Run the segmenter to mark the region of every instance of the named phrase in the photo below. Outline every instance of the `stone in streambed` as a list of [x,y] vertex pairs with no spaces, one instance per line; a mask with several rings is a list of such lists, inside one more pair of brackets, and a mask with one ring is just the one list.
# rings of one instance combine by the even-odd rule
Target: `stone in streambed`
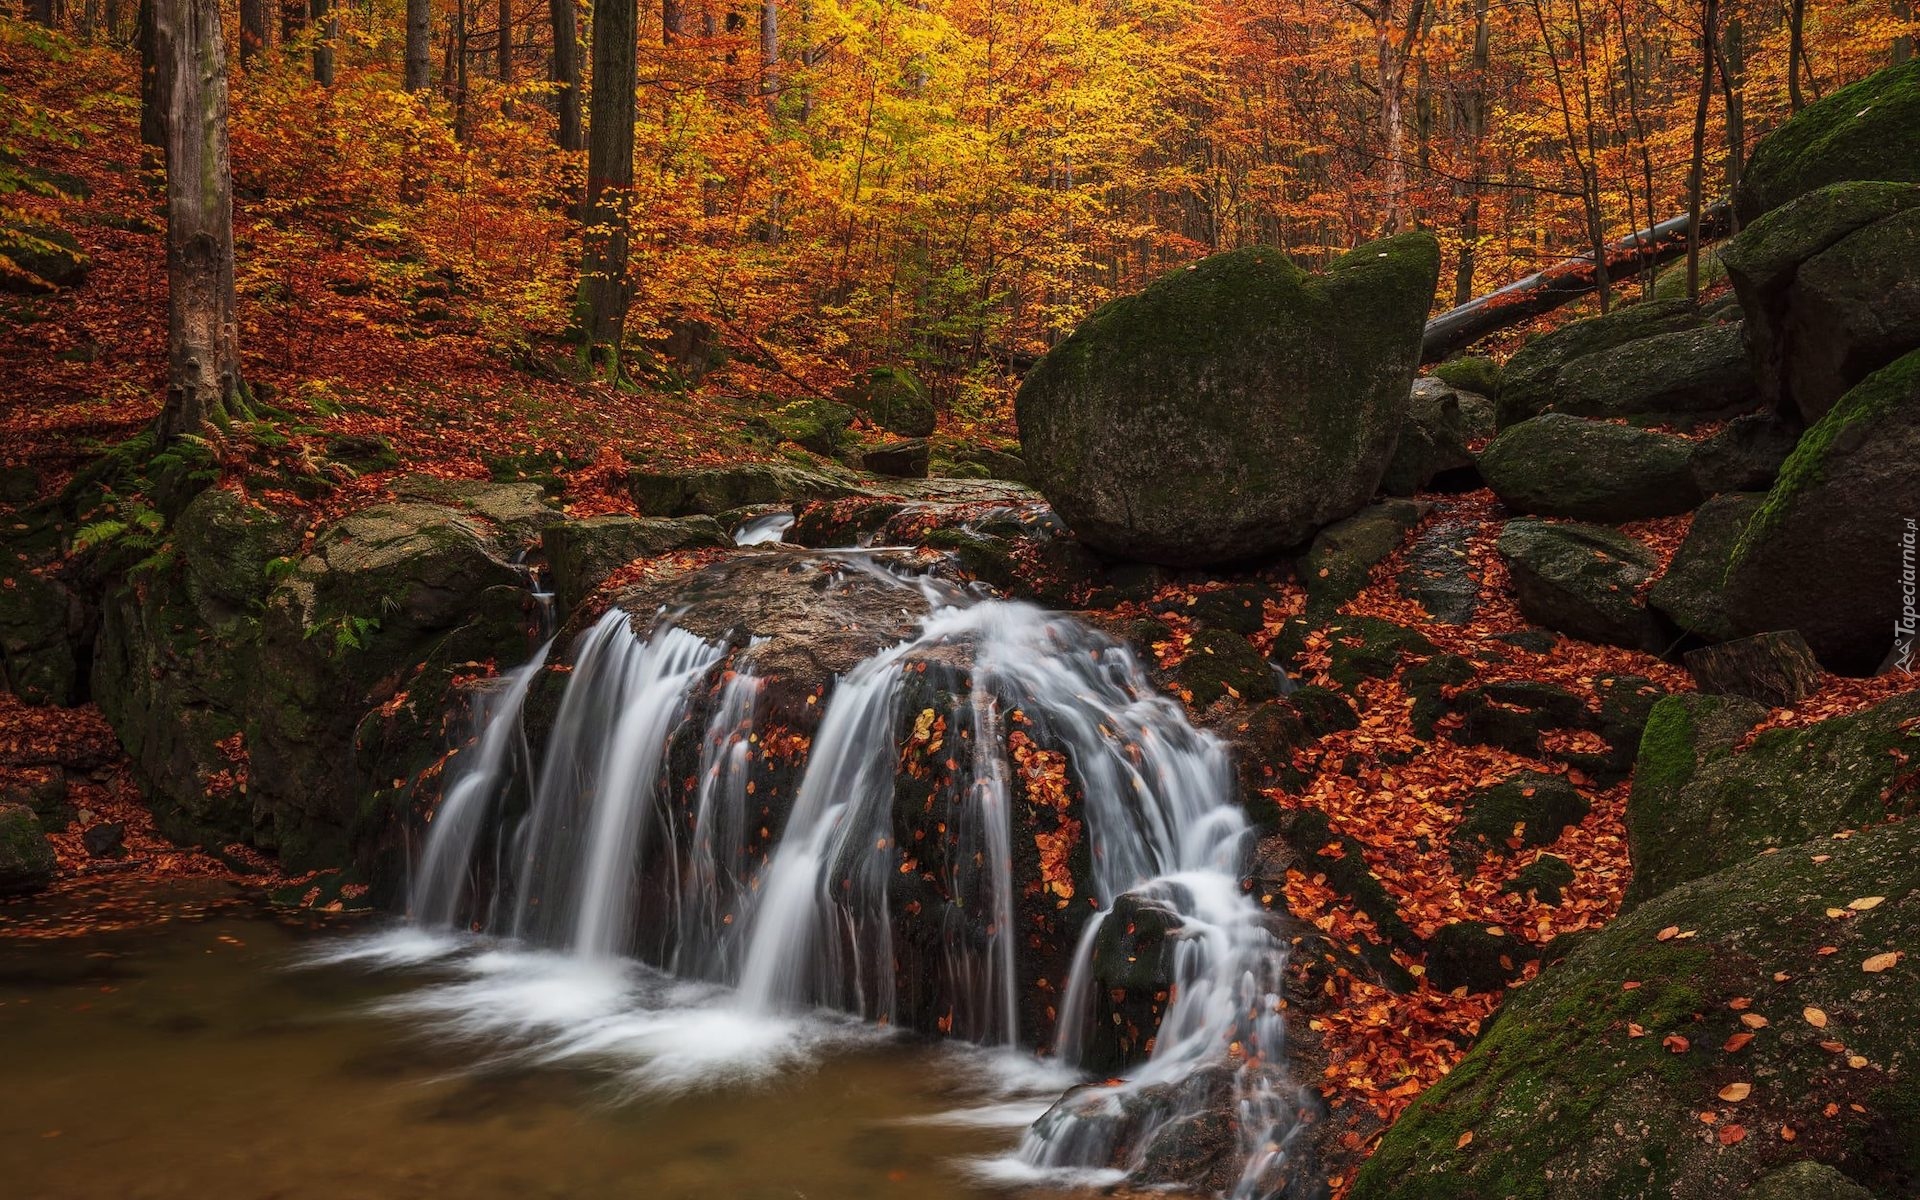
[[1023,453],[1040,489],[1082,542],[1109,555],[1177,566],[1200,566],[1257,559],[1304,543],[1318,528],[1358,510],[1377,489],[1404,419],[1422,331],[1438,269],[1438,246],[1429,234],[1408,234],[1368,244],[1336,260],[1325,274],[1311,277],[1269,247],[1223,253],[1163,276],[1142,292],[1099,308],[1029,373],[1016,400]]
[[54,852],[46,838],[39,821],[31,810],[21,805],[0,806],[0,895],[39,891],[52,882],[57,867]]
[[1658,564],[1653,551],[1629,536],[1600,526],[1523,518],[1508,522],[1497,541],[1498,552],[1507,560],[1514,593],[1522,613],[1532,622],[1584,640],[1659,653],[1669,640],[1658,618],[1648,610],[1638,594]]

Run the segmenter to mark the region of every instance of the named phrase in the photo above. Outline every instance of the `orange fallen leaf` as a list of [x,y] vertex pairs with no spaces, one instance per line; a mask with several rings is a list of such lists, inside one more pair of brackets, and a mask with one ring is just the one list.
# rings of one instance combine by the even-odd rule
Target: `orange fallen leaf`
[[1862,912],[1871,910],[1884,902],[1885,896],[1867,896],[1850,901],[1847,907],[1853,911]]
[[1745,1139],[1745,1131],[1743,1127],[1737,1124],[1730,1124],[1721,1128],[1718,1134],[1718,1139],[1722,1145],[1731,1146]]
[[1753,1040],[1755,1034],[1748,1032],[1742,1032],[1731,1035],[1722,1048],[1728,1052],[1737,1052],[1742,1049]]
[[1862,1056],[1856,1055],[1848,1056],[1847,1062],[1849,1067],[1855,1069],[1863,1068],[1868,1065],[1868,1059]]
[[1742,1024],[1749,1028],[1755,1030],[1767,1027],[1770,1023],[1766,1016],[1756,1013],[1748,1012],[1742,1014],[1740,1018]]
[[1658,931],[1655,936],[1657,941],[1663,942],[1671,939],[1678,935],[1680,931],[1678,926],[1668,926]]
[[1886,971],[1895,966],[1899,960],[1900,954],[1896,951],[1890,951],[1869,957],[1862,964],[1863,971],[1870,973],[1878,973]]
[[1789,1142],[1794,1141],[1797,1136],[1796,1131],[1790,1126],[1781,1126],[1779,1133],[1781,1140]]
[[1672,1053],[1679,1054],[1687,1052],[1690,1047],[1689,1039],[1677,1034],[1669,1034],[1663,1039],[1662,1046]]
[[1751,1084],[1744,1082],[1734,1082],[1723,1087],[1717,1094],[1722,1101],[1733,1103],[1737,1103],[1744,1100],[1751,1094],[1752,1088]]
[[1825,1028],[1828,1023],[1827,1013],[1816,1007],[1809,1006],[1803,1009],[1803,1017],[1807,1023],[1816,1028]]
[[1473,1130],[1466,1130],[1460,1136],[1456,1144],[1456,1149],[1463,1149],[1473,1141],[1474,1135]]

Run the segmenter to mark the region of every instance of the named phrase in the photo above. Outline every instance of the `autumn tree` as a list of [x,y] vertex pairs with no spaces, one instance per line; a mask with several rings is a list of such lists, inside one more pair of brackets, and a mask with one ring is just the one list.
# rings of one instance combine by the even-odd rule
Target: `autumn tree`
[[225,424],[249,411],[238,359],[231,190],[227,128],[228,92],[218,0],[151,0],[156,58],[165,81],[165,133],[169,355],[167,391],[157,428],[162,441]]
[[418,92],[428,88],[430,80],[430,44],[431,10],[430,0],[406,0],[406,35],[403,86],[409,92]]
[[551,78],[555,86],[556,125],[555,140],[560,150],[576,152],[584,148],[582,121],[581,85],[577,23],[578,19],[575,0],[549,0],[553,42]]
[[637,0],[604,0],[594,6],[592,36],[592,88],[587,146],[588,159],[582,270],[577,311],[583,363],[605,365],[610,377],[618,377],[620,348],[633,289],[628,277],[630,207],[632,202],[638,11]]

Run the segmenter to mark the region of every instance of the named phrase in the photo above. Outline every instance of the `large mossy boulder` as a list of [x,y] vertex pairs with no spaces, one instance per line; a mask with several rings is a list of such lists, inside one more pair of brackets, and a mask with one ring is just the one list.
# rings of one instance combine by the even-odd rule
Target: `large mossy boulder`
[[1675,435],[1550,412],[1509,427],[1479,456],[1480,473],[1506,506],[1516,512],[1611,523],[1686,512],[1699,504],[1700,494],[1691,469],[1692,442]]
[[1903,619],[1911,639],[1911,589],[1902,592],[1903,571],[1911,579],[1916,520],[1920,520],[1920,369],[1920,351],[1914,351],[1860,383],[1804,435],[1736,547],[1726,575],[1723,606],[1735,629],[1748,634],[1796,628],[1828,669],[1850,674],[1871,674],[1893,655]]
[[937,423],[937,413],[930,395],[925,386],[912,370],[899,366],[879,366],[870,370],[846,390],[844,397],[849,405],[887,432],[905,438],[928,438],[934,434]]
[[1767,710],[1744,699],[1696,694],[1669,696],[1656,705],[1647,723],[1625,821],[1635,874],[1626,897],[1631,905],[1765,851],[1904,815],[1920,806],[1920,785],[1902,759],[1920,759],[1920,693],[1907,693],[1856,714],[1832,718],[1808,727],[1767,730],[1745,744],[1745,736]]
[[1547,410],[1600,418],[1636,418],[1670,424],[1688,424],[1751,410],[1759,402],[1740,323],[1717,323],[1659,334],[1578,358],[1559,371]]
[[1674,622],[1680,629],[1710,641],[1726,641],[1738,635],[1725,613],[1722,598],[1725,576],[1736,546],[1750,521],[1764,503],[1763,494],[1733,493],[1710,499],[1696,512],[1687,536],[1648,595],[1649,604]]
[[1438,378],[1423,377],[1414,381],[1406,420],[1379,488],[1385,495],[1410,496],[1438,483],[1458,491],[1478,484],[1474,453],[1477,447],[1493,437],[1495,430],[1494,405],[1486,396],[1449,385]]
[[1428,234],[1407,234],[1359,247],[1317,276],[1305,273],[1272,248],[1256,247],[1220,254],[1164,276],[1136,295],[1113,301],[1091,315],[1029,373],[1015,401],[1024,455],[1040,489],[1084,543],[1109,555],[1179,566],[1198,566],[1256,559],[1302,544],[1319,528],[1356,511],[1374,495],[1405,417],[1422,331],[1438,273],[1438,245]]
[[1639,593],[1658,565],[1653,551],[1626,534],[1599,526],[1524,518],[1508,521],[1497,542],[1497,550],[1506,559],[1516,601],[1528,621],[1585,640],[1659,653],[1667,640],[1658,618],[1648,610]]
[[1760,397],[1797,423],[1816,422],[1848,387],[1893,358],[1902,338],[1913,338],[1917,303],[1907,259],[1913,254],[1911,220],[1920,208],[1920,184],[1883,181],[1854,181],[1821,188],[1763,216],[1725,245],[1722,253],[1746,317],[1747,338]]
[[57,866],[55,854],[34,811],[24,805],[0,803],[0,896],[39,891],[52,882]]
[[1761,140],[1745,167],[1734,200],[1735,212],[1743,226],[1807,193],[1832,184],[1852,180],[1885,180],[1920,182],[1920,59],[1912,59],[1898,66],[1889,67],[1818,100]]
[[791,443],[817,454],[830,457],[843,449],[854,414],[845,406],[823,398],[808,398],[792,401],[766,413],[757,420],[778,440]]
[[1530,339],[1513,354],[1501,371],[1497,407],[1498,424],[1503,428],[1549,410],[1555,400],[1560,372],[1582,358],[1617,348],[1645,338],[1697,328],[1706,321],[1692,302],[1681,299],[1630,305],[1604,315],[1573,322]]
[[[1352,1200],[1593,1200],[1722,1200],[1804,1159],[1826,1164],[1877,1197],[1909,1196],[1920,1171],[1920,1099],[1911,1076],[1919,1055],[1920,995],[1912,946],[1920,943],[1920,822],[1907,821],[1784,849],[1678,887],[1583,940],[1526,987],[1515,990],[1469,1054],[1396,1121],[1354,1182]],[[1869,895],[1885,901],[1844,921],[1827,915]],[[1908,951],[1887,971],[1865,972],[1861,965],[1878,954]]]
[[712,517],[660,518],[635,518],[615,513],[601,516],[554,524],[542,532],[542,544],[552,576],[553,594],[563,613],[572,611],[613,572],[635,560],[681,549],[728,547],[734,542]]

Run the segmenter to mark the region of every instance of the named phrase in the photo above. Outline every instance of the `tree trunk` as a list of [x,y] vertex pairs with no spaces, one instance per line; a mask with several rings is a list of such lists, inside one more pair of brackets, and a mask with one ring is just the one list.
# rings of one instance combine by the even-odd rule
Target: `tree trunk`
[[684,10],[679,0],[662,0],[661,8],[662,24],[662,45],[671,45],[681,40],[684,35]]
[[430,39],[431,7],[430,0],[407,0],[406,13],[406,37],[404,87],[409,92],[420,92],[430,85]]
[[183,434],[225,427],[232,419],[249,415],[238,359],[231,190],[227,135],[227,89],[218,0],[154,0],[156,53],[168,78],[166,134],[167,266],[169,293],[169,369],[166,399],[156,429],[163,443]]
[[310,0],[310,20],[315,32],[315,40],[312,55],[314,80],[325,87],[333,86],[336,76],[336,61],[335,48],[339,34],[339,22],[332,9],[332,0]]
[[145,147],[164,148],[166,137],[166,77],[156,38],[155,0],[141,0],[137,18],[141,69],[141,141]]
[[27,0],[24,6],[26,16],[33,21],[43,25],[51,27],[55,22],[55,11],[54,0]]
[[268,35],[266,5],[266,0],[241,0],[239,7],[240,11],[240,62],[242,70],[250,71],[256,68],[257,61],[266,49]]
[[[1913,36],[1904,33],[1894,38],[1890,51],[1890,65],[1900,66],[1911,59],[1913,51]],[[1892,0],[1891,11],[1895,19],[1903,24],[1911,22],[1914,14],[1912,0]]]
[[1803,33],[1804,29],[1804,0],[1791,0],[1788,16],[1789,36],[1788,84],[1791,112],[1797,113],[1805,104],[1800,82],[1805,56]]
[[575,0],[550,0],[550,13],[553,30],[552,81],[558,85],[555,96],[557,115],[556,141],[561,150],[576,152],[584,148],[582,125],[580,71],[576,9]]
[[1719,71],[1725,109],[1725,140],[1726,146],[1725,187],[1729,196],[1738,188],[1744,169],[1744,41],[1742,20],[1735,14],[1726,21],[1724,35],[1720,43]]
[[776,115],[780,82],[778,60],[779,27],[778,22],[778,0],[762,0],[759,23],[761,74],[760,90],[770,119]]
[[503,84],[513,83],[512,32],[512,0],[498,0],[497,11],[497,45],[496,72],[498,81]]
[[306,8],[307,0],[279,0],[281,17],[281,45],[291,44],[306,26]]
[[635,90],[637,85],[637,0],[603,0],[595,6],[592,35],[592,89],[588,138],[588,169],[582,274],[577,305],[584,360],[605,365],[611,378],[619,375],[619,355],[632,288],[627,276],[629,249],[629,209],[634,173]]
[[1714,78],[1715,47],[1717,36],[1718,0],[1704,0],[1701,29],[1701,78],[1695,113],[1689,181],[1689,231],[1687,253],[1687,290],[1690,298],[1697,298],[1699,289],[1699,251],[1701,242],[1699,223],[1703,200],[1705,136]]
[[1484,151],[1490,58],[1489,0],[1474,0],[1475,31],[1472,62],[1474,73],[1472,87],[1464,99],[1464,118],[1473,166],[1472,179],[1467,186],[1468,199],[1461,217],[1461,248],[1455,280],[1455,306],[1467,303],[1472,298],[1477,259],[1477,246],[1480,235],[1481,199],[1485,172]]

